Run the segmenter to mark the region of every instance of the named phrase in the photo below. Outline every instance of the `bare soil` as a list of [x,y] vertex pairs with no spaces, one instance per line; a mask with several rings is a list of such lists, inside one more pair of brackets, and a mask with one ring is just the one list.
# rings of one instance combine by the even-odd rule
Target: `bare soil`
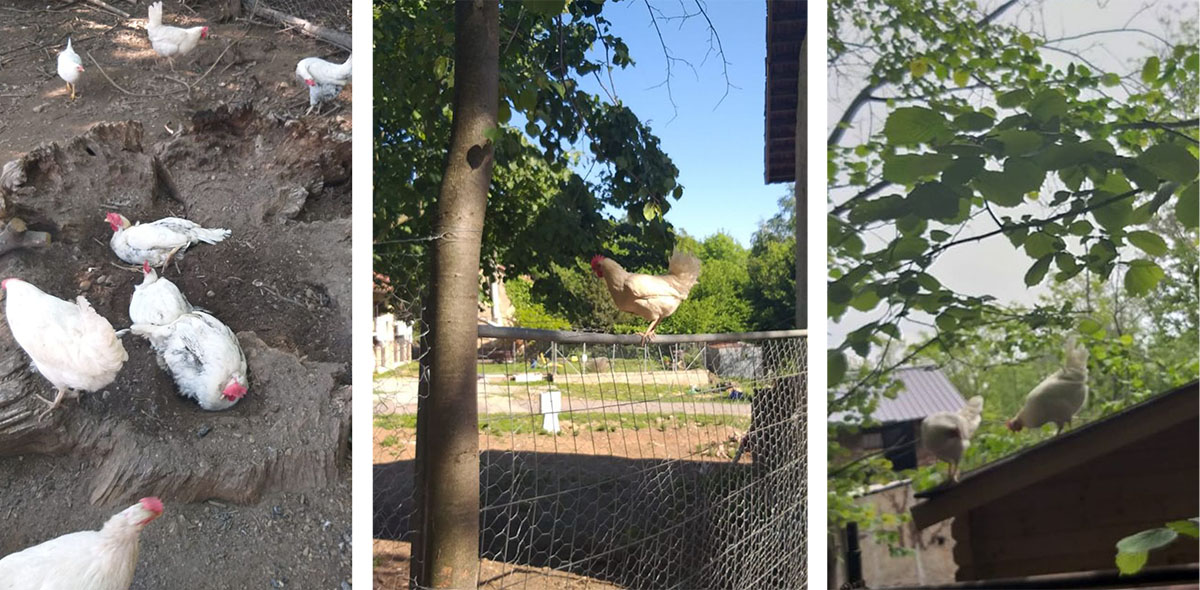
[[[65,300],[81,294],[118,329],[129,325],[128,302],[141,273],[126,271],[109,248],[104,214],[114,210],[137,222],[175,215],[234,232],[224,243],[196,246],[164,273],[198,306],[211,311],[238,333],[249,362],[250,392],[236,407],[224,412],[206,412],[180,395],[144,340],[125,337],[129,359],[112,386],[68,402],[43,422],[34,416],[43,406],[31,396],[52,392],[4,327],[0,326],[0,539],[0,556],[70,531],[97,528],[109,516],[146,494],[162,496],[167,513],[145,530],[134,588],[231,588],[342,589],[350,578],[350,215],[351,207],[349,90],[339,97],[340,111],[305,118],[307,92],[292,78],[295,62],[312,54],[340,61],[346,53],[300,35],[242,21],[218,23],[221,1],[166,2],[167,21],[182,26],[207,23],[214,35],[172,70],[149,49],[144,30],[146,3],[109,3],[135,14],[127,20],[78,2],[59,9],[34,1],[0,6],[0,163],[14,161],[0,180],[0,221],[22,218],[31,230],[50,233],[50,245],[0,254],[0,276],[18,276]],[[69,33],[87,68],[76,101],[68,102],[53,59]]]

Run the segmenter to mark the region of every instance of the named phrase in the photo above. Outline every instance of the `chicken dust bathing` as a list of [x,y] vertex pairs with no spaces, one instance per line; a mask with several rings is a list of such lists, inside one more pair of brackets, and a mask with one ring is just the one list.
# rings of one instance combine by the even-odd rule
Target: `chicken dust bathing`
[[43,420],[38,418],[55,388],[33,369],[6,322],[0,333],[0,511],[7,519],[0,536],[0,556],[69,532],[99,528],[110,517],[144,497],[162,497],[165,513],[144,529],[134,588],[182,588],[204,578],[212,588],[287,587],[334,588],[349,578],[350,485],[348,465],[350,320],[350,135],[344,123],[329,117],[282,117],[244,104],[193,111],[171,136],[153,140],[141,121],[98,122],[79,136],[34,147],[5,165],[0,184],[3,227],[0,237],[0,276],[21,278],[49,294],[69,301],[82,294],[116,329],[130,327],[130,299],[144,271],[119,260],[110,247],[110,212],[143,223],[174,216],[229,230],[232,235],[215,244],[196,244],[158,271],[180,288],[194,306],[209,311],[236,332],[248,364],[248,393],[227,411],[209,412],[182,395],[145,340],[130,334],[122,338],[129,357],[111,385],[66,401]]

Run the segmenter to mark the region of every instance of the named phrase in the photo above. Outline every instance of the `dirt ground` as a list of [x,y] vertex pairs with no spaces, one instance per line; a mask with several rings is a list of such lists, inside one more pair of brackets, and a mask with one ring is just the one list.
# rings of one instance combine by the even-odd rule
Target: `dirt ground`
[[[480,589],[495,590],[506,588],[520,588],[524,590],[618,590],[622,587],[602,581],[554,569],[520,566],[484,559],[480,565]],[[411,558],[411,543],[383,540],[375,540],[373,551],[375,558],[373,590],[403,590],[408,588],[408,577]]]
[[[648,460],[667,460],[687,457],[689,463],[727,464],[740,431],[728,426],[703,426],[688,425],[679,428],[606,431],[582,431],[574,435],[517,434],[506,436],[480,434],[480,448],[488,458],[494,460],[495,469],[502,472],[509,469],[504,458],[525,453],[562,454],[573,457],[589,455],[605,458]],[[606,581],[557,569],[482,559],[479,588],[526,588],[532,590],[609,590],[623,587]],[[374,589],[381,590],[406,588],[411,558],[411,543],[399,540],[375,538],[374,543]],[[415,430],[374,428],[374,463],[391,475],[394,464],[410,470],[416,447]],[[614,479],[629,474],[628,464],[599,461],[588,466],[589,477],[595,480]],[[403,491],[393,490],[405,504],[411,482],[398,484]],[[395,501],[385,497],[377,500],[376,510]],[[392,487],[381,482],[390,478],[384,477],[377,480],[377,486]],[[545,468],[554,460],[542,459]],[[747,465],[751,461],[748,456],[741,461]]]
[[[0,517],[0,555],[71,531],[98,528],[106,518],[144,495],[161,495],[167,513],[145,530],[134,589],[194,587],[203,578],[205,588],[346,589],[350,575],[350,474],[348,449],[350,384],[350,89],[320,116],[303,116],[308,95],[292,74],[298,58],[314,55],[341,61],[347,52],[272,25],[218,21],[220,1],[165,2],[166,21],[176,25],[209,24],[213,35],[172,70],[153,55],[144,33],[146,2],[112,1],[134,17],[124,19],[82,3],[7,2],[0,6],[0,164],[20,159],[0,216],[22,218],[32,230],[51,233],[50,246],[0,255],[0,276],[18,276],[65,300],[81,294],[118,329],[129,325],[128,302],[141,273],[124,270],[109,248],[104,214],[114,210],[137,222],[173,215],[232,230],[232,237],[220,244],[196,246],[164,273],[197,305],[210,311],[238,333],[250,366],[250,393],[236,407],[212,414],[181,397],[145,342],[133,336],[123,339],[129,358],[113,385],[67,404],[41,424],[29,417],[40,406],[30,394],[50,392],[48,382],[33,372],[5,325],[0,328]],[[87,69],[72,103],[55,73],[55,56],[69,33]]]

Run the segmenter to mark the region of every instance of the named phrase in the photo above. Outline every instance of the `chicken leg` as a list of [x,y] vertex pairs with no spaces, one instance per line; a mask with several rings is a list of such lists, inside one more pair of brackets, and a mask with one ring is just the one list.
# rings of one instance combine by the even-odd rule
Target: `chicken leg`
[[39,415],[39,420],[43,420],[54,410],[61,405],[61,403],[66,394],[67,388],[63,387],[57,389],[56,395],[53,400],[49,400],[38,394],[35,394],[36,398],[45,403],[48,404],[49,407]]
[[69,101],[74,101],[77,95],[75,87],[73,83],[67,82],[67,89],[69,92]]
[[647,330],[642,336],[641,345],[644,346],[653,339],[654,334],[655,335],[654,331],[656,327],[661,320],[661,318],[657,318],[652,321]]

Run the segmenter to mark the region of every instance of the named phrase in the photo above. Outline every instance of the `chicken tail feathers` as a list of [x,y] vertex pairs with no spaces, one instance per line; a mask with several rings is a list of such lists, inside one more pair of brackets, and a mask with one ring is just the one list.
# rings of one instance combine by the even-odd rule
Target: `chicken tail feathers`
[[690,253],[675,251],[669,261],[669,274],[677,280],[680,291],[686,296],[687,294],[697,281],[701,271],[701,263],[700,259]]
[[157,27],[162,26],[162,2],[160,1],[151,4],[149,7],[148,20],[148,27]]
[[196,228],[192,233],[195,239],[208,244],[215,244],[222,241],[231,235],[231,231],[227,229],[217,228]]
[[1077,338],[1073,335],[1068,337],[1064,349],[1064,368],[1071,371],[1080,372],[1086,372],[1089,354],[1086,348],[1077,344]]

